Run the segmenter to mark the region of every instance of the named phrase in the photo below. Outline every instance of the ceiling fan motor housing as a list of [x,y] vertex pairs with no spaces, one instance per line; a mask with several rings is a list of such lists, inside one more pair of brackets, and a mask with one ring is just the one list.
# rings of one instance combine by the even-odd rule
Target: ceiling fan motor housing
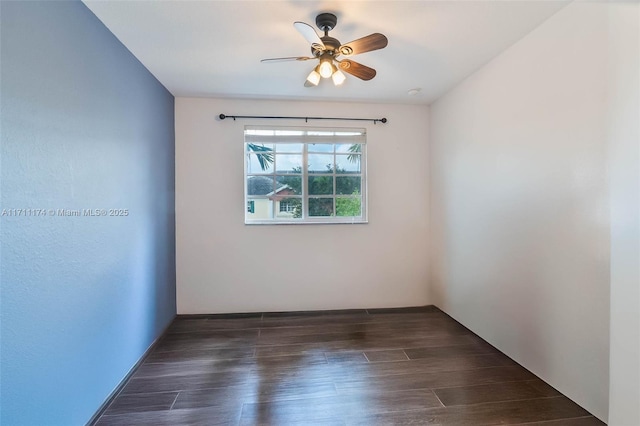
[[325,49],[316,49],[313,45],[311,49],[313,55],[317,57],[318,56],[324,53],[328,53],[334,56],[340,53],[339,49],[341,45],[340,41],[332,37],[328,36],[322,36],[321,39],[324,45]]
[[329,13],[322,13],[316,16],[316,24],[320,30],[326,32],[330,31],[335,27],[337,23],[337,18],[335,14]]

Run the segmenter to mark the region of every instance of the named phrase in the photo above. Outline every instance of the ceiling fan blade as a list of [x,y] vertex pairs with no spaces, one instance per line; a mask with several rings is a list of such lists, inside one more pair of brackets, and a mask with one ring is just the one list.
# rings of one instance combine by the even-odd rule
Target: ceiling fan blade
[[325,50],[325,46],[324,44],[312,26],[303,22],[296,21],[293,25],[301,34],[311,45],[313,47],[318,50]]
[[363,80],[370,80],[376,76],[376,70],[351,60],[345,59],[339,62],[339,68],[343,71],[350,74]]
[[359,54],[384,48],[388,43],[388,39],[383,34],[375,33],[362,38],[343,44],[339,49],[340,53],[346,56]]
[[312,59],[316,59],[318,58],[308,57],[282,57],[280,58],[273,58],[263,59],[259,62],[276,62],[295,61],[304,61]]

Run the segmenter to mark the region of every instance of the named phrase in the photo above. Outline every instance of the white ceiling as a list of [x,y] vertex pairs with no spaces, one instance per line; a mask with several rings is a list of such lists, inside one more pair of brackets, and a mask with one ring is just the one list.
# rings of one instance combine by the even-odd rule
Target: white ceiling
[[[565,6],[569,1],[302,1],[289,0],[269,1],[124,1],[84,0],[85,4],[158,79],[176,96],[292,99],[429,104]],[[307,62],[259,63],[262,58],[310,55],[309,44],[293,27],[293,21],[303,21],[315,26],[315,15],[328,11],[338,15],[338,25],[329,34],[344,43],[378,31],[389,38],[388,48],[351,57],[357,61],[375,68],[379,74],[368,83],[349,75],[342,87],[334,87],[330,80],[322,81],[318,87],[306,88],[302,85],[314,64]],[[419,95],[409,96],[407,91],[414,88],[421,88]]]

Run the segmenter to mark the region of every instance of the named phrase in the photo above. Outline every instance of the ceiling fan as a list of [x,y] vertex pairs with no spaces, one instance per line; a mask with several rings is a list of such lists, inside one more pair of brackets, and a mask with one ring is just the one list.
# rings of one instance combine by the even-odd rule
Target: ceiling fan
[[316,18],[316,24],[319,29],[324,32],[324,36],[320,37],[311,25],[301,22],[294,22],[294,26],[311,45],[312,56],[287,57],[263,59],[260,62],[304,61],[318,59],[319,63],[308,76],[304,86],[309,87],[317,86],[322,78],[331,78],[335,86],[340,85],[345,81],[346,77],[342,71],[364,80],[370,80],[376,76],[376,70],[349,59],[337,59],[341,56],[347,57],[384,48],[389,43],[385,35],[378,33],[374,33],[362,38],[344,44],[327,34],[337,25],[337,16],[331,13],[321,13]]

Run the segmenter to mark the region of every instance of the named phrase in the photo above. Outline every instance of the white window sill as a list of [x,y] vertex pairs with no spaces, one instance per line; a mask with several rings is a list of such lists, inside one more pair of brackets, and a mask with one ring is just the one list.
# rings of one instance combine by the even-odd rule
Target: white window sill
[[368,224],[368,220],[364,219],[353,220],[351,219],[346,219],[344,220],[339,219],[335,220],[324,220],[320,221],[304,220],[306,221],[298,220],[259,220],[245,221],[245,225],[329,225],[338,224],[342,225],[347,224]]

